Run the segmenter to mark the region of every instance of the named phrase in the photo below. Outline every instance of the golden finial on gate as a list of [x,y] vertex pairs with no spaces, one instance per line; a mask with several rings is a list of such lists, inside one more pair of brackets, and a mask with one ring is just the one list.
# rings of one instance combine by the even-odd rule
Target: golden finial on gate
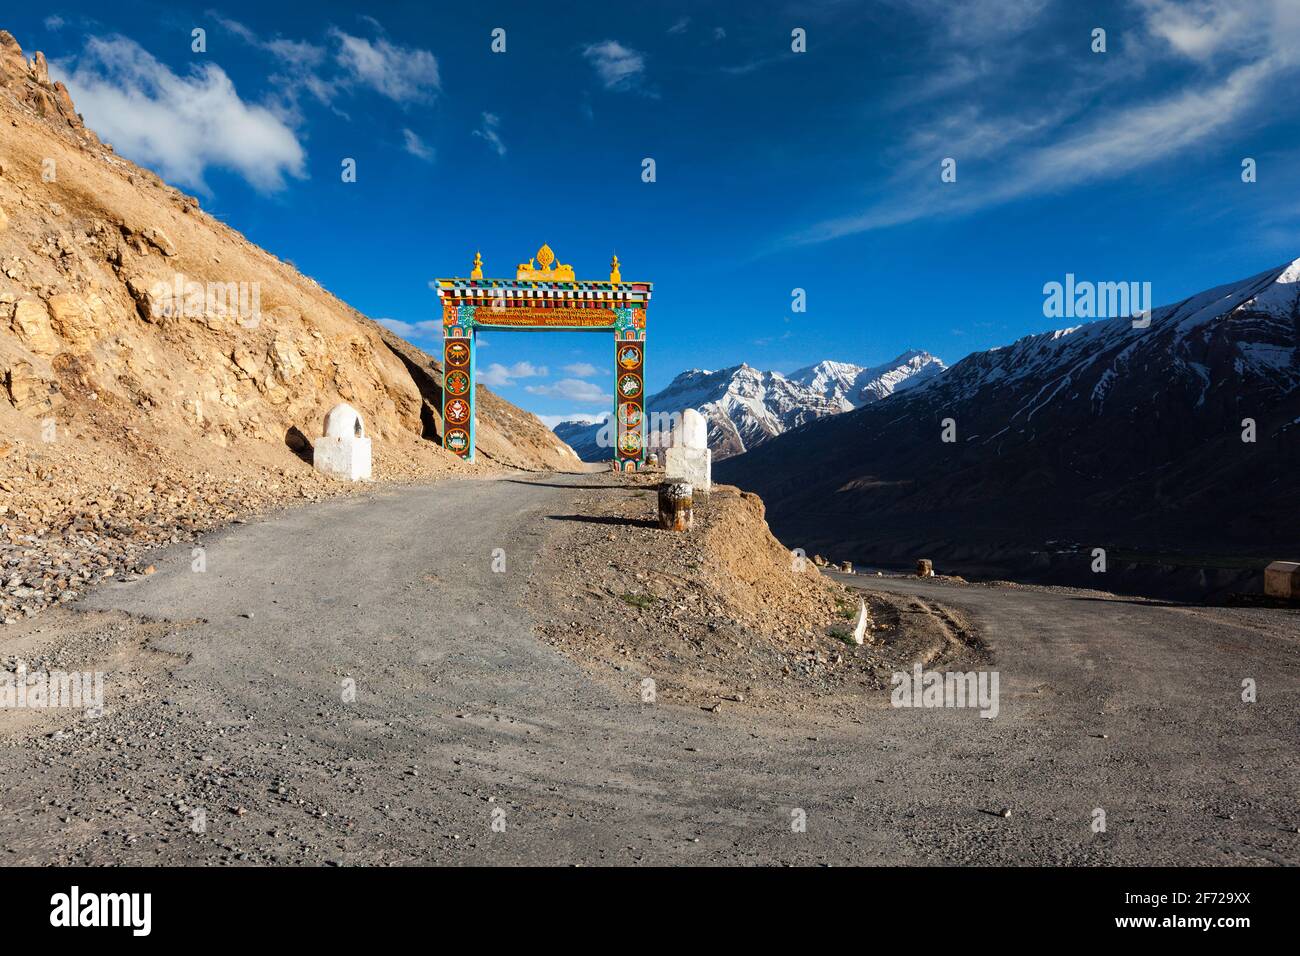
[[615,252],[612,259],[611,264],[610,283],[621,283],[621,273],[619,260]]
[[573,266],[555,262],[555,256],[549,245],[543,244],[534,258],[518,265],[516,280],[549,281],[575,281]]
[[470,275],[471,279],[483,279],[481,253],[477,251],[476,252],[474,259],[473,269]]

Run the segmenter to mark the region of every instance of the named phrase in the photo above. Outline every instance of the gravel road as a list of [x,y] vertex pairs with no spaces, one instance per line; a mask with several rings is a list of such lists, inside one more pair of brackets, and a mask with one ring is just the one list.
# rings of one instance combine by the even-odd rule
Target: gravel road
[[[1273,610],[1203,610],[1042,589],[990,588],[857,576],[842,579],[959,608],[984,631],[1000,675],[1000,714],[983,720],[974,709],[893,709],[887,698],[865,699],[858,711],[779,720],[734,709],[716,714],[614,696],[536,638],[524,607],[532,562],[591,476],[549,476],[530,482],[482,480],[393,489],[294,510],[208,538],[201,574],[188,544],[161,553],[149,578],[99,586],[73,609],[59,608],[3,632],[8,648],[63,644],[55,660],[66,667],[112,657],[103,717],[43,714],[38,728],[0,710],[0,858],[9,863],[514,864],[1271,864],[1300,862],[1296,719],[1300,711],[1300,616]],[[1257,682],[1258,702],[1241,702],[1244,678]],[[1105,833],[1092,829],[1098,808],[1105,811]]]

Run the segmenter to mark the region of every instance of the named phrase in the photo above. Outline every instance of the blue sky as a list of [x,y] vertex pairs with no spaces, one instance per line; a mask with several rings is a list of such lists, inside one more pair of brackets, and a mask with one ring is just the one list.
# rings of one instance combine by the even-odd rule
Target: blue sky
[[[786,371],[826,358],[874,365],[908,348],[926,348],[948,361],[1058,324],[1043,316],[1043,285],[1072,273],[1085,280],[1151,282],[1157,305],[1300,256],[1299,4],[1290,0],[1130,0],[1083,4],[1067,0],[898,0],[808,3],[391,3],[370,5],[223,2],[171,3],[74,3],[9,10],[4,22],[27,51],[44,50],[90,125],[124,154],[200,196],[206,208],[351,303],[436,353],[438,308],[429,280],[468,272],[475,249],[482,249],[488,275],[508,276],[545,241],[582,277],[602,278],[616,249],[626,278],[654,281],[647,366],[651,392],[685,368],[749,364]],[[479,358],[496,390],[547,417],[607,409],[611,344],[603,334],[495,333]],[[806,289],[807,312],[791,312],[792,289]],[[342,182],[341,161],[356,159],[357,182]],[[194,28],[206,29],[206,53],[191,51]],[[1243,183],[1241,162],[1256,160],[1257,182]],[[505,29],[506,52],[491,52],[493,29]],[[941,180],[943,159],[956,159],[956,182]],[[642,182],[643,159],[655,159],[656,182]],[[794,29],[806,31],[806,53],[791,50]],[[1105,29],[1106,52],[1093,52],[1095,28]]]

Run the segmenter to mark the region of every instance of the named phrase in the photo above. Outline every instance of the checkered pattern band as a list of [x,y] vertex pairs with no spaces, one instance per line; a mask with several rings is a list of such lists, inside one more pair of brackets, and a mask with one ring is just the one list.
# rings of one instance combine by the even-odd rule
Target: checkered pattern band
[[437,280],[439,298],[484,300],[499,297],[518,299],[596,300],[644,304],[650,300],[652,293],[652,283],[617,283],[582,281],[567,283],[549,283],[521,280],[475,280],[455,278]]

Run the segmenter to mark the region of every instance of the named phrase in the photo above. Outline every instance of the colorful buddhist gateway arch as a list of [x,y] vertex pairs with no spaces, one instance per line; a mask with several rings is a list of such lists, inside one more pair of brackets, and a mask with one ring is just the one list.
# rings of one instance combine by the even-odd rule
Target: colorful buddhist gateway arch
[[550,247],[544,244],[533,259],[518,266],[515,279],[483,279],[481,255],[476,254],[470,278],[437,279],[438,295],[442,299],[444,336],[443,447],[472,462],[475,454],[475,419],[476,333],[480,330],[555,330],[613,332],[614,338],[615,401],[613,462],[618,470],[635,471],[642,467],[646,456],[645,439],[644,374],[647,308],[653,290],[650,282],[623,282],[617,256],[613,257],[609,281],[576,280],[572,266],[558,263]]

